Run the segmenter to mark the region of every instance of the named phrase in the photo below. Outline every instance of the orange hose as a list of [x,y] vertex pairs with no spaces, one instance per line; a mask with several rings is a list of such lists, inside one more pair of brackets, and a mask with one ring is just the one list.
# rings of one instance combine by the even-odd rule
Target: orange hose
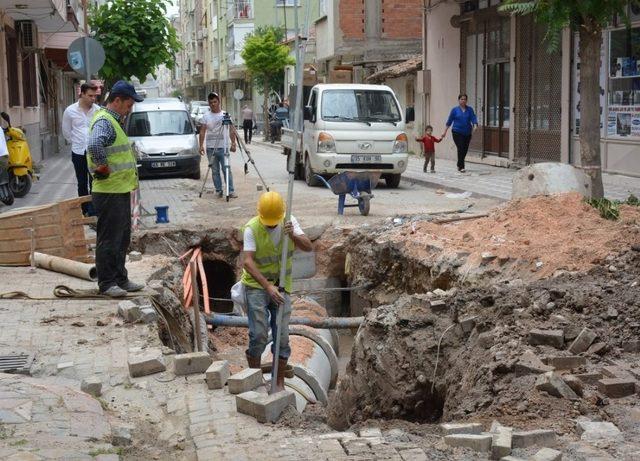
[[[191,274],[190,267],[188,264],[185,270],[185,275],[183,279],[184,305],[186,310],[191,304],[192,296],[192,292],[191,277],[198,275],[196,274]],[[195,262],[201,253],[201,250],[198,246],[193,252],[190,262]]]
[[197,260],[200,278],[202,286],[203,295],[204,303],[204,309],[205,313],[210,314],[210,304],[209,293],[206,275],[203,264],[202,254],[199,253]]

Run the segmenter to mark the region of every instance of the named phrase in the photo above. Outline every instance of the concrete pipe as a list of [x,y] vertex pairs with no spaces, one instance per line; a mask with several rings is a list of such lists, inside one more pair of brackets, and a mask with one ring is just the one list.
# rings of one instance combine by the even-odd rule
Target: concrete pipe
[[32,258],[32,262],[35,266],[87,280],[92,281],[97,281],[97,271],[95,265],[80,262],[64,258],[36,252],[34,252]]
[[[365,317],[336,317],[314,318],[291,316],[289,325],[302,325],[322,329],[347,329],[358,328],[362,323]],[[248,328],[248,321],[247,317],[234,316],[215,314],[206,316],[206,322],[215,326],[240,327]]]

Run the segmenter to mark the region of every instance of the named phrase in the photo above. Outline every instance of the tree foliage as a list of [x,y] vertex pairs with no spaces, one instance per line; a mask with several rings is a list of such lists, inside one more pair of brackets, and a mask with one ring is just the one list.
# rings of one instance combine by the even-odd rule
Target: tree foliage
[[165,64],[167,68],[173,69],[175,65],[175,54],[182,48],[175,29],[166,17],[166,0],[111,0],[101,5],[95,6],[90,11],[89,23],[96,39],[101,43],[105,51],[105,63],[99,74],[110,85],[119,79],[130,79],[133,75],[143,83],[149,73],[154,76],[159,65]]
[[284,70],[286,66],[295,64],[295,60],[288,55],[290,51],[289,47],[281,43],[284,38],[284,29],[271,26],[264,27],[257,27],[253,33],[247,35],[241,55],[246,65],[248,71],[257,87],[263,94],[274,88],[279,88],[283,85],[284,79]]

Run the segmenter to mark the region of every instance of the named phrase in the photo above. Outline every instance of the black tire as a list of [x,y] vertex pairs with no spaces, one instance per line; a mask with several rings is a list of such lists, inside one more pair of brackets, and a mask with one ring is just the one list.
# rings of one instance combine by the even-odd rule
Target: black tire
[[201,179],[201,172],[199,168],[198,169],[198,170],[193,173],[190,177],[191,178],[197,180]]
[[23,197],[27,195],[31,188],[32,184],[32,180],[29,174],[18,176],[11,174],[9,184],[14,196],[17,197]]
[[305,157],[304,170],[304,177],[306,184],[310,187],[317,187],[321,185],[320,180],[316,178],[314,173],[311,167],[308,157]]
[[359,197],[358,202],[358,206],[360,213],[364,216],[368,216],[370,209],[370,199],[371,197],[367,194],[363,194]]
[[385,176],[385,183],[387,188],[389,188],[393,189],[398,188],[399,185],[401,180],[401,174],[392,174]]
[[305,172],[304,165],[300,163],[296,162],[294,172],[294,179],[299,180],[304,180],[305,178]]

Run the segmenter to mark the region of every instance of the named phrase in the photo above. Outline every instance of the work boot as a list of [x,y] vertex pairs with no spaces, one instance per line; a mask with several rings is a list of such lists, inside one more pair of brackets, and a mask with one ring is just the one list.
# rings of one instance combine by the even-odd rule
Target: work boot
[[112,298],[121,298],[127,296],[127,291],[115,285],[114,285],[103,291],[100,291],[100,294],[105,295]]
[[259,357],[253,357],[245,353],[249,367],[250,368],[260,368],[260,364],[261,358]]
[[276,392],[279,392],[285,390],[285,385],[284,387],[285,379],[285,372],[287,365],[288,360],[280,358],[278,361],[278,373],[276,379]]
[[128,280],[123,284],[119,285],[119,288],[126,291],[127,292],[134,292],[142,290],[145,286],[144,284],[141,284],[133,282],[129,280]]
[[[285,368],[284,367],[284,372],[285,378],[293,378],[295,375],[294,371],[293,366],[287,364]],[[270,363],[263,363],[260,367],[263,373],[266,374],[270,374],[272,371],[272,364]]]

